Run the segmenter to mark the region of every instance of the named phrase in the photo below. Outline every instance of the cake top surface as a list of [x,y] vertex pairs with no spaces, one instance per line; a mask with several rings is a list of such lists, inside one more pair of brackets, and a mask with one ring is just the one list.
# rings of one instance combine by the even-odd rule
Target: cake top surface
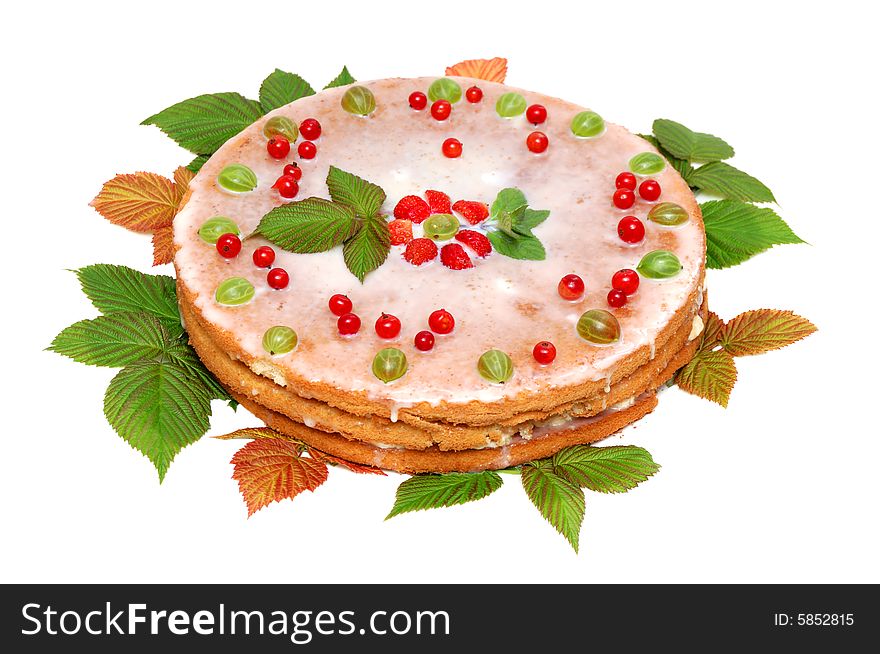
[[[437,77],[381,80],[357,84],[372,91],[376,107],[367,117],[350,113],[340,106],[348,87],[329,89],[277,109],[226,143],[205,165],[190,185],[191,194],[175,220],[176,272],[204,320],[224,335],[228,349],[258,369],[260,362],[270,365],[277,382],[323,384],[397,404],[489,402],[609,377],[618,362],[641,347],[652,347],[661,331],[698,290],[703,270],[706,237],[693,194],[678,174],[668,166],[650,176],[663,188],[657,203],[638,198],[632,208],[623,211],[612,204],[616,176],[639,154],[657,152],[648,142],[609,122],[598,136],[582,139],[573,134],[570,123],[584,108],[554,98],[487,81],[453,77],[463,90],[475,84],[484,92],[481,102],[457,101],[446,121],[435,120],[428,109],[414,111],[407,99],[412,91],[426,92]],[[257,235],[243,240],[240,255],[226,259],[198,234],[202,225],[216,215],[231,219],[243,237],[253,232],[267,212],[288,202],[273,187],[285,164],[296,161],[303,171],[295,201],[312,197],[329,198],[326,179],[331,165],[379,185],[387,195],[380,211],[389,218],[401,197],[438,190],[452,198],[492,205],[502,188],[519,188],[532,208],[551,212],[532,232],[547,252],[540,260],[510,258],[495,250],[485,257],[463,246],[474,267],[458,271],[444,266],[439,256],[417,267],[403,257],[405,245],[392,245],[386,261],[360,281],[346,268],[341,245],[321,253],[291,253]],[[320,121],[321,133],[313,160],[296,157],[298,140],[284,160],[268,155],[264,123],[281,115],[297,124],[310,117]],[[660,250],[674,253],[682,269],[666,279],[648,279],[643,273],[638,290],[623,307],[612,308],[606,299],[615,271],[636,268],[645,255]],[[619,339],[606,345],[585,340],[576,328],[583,313],[595,308],[611,314],[619,325]],[[547,108],[547,120],[536,128],[522,114],[508,119],[498,115],[495,102],[505,93],[516,93]],[[455,317],[455,328],[449,335],[438,335],[430,352],[418,351],[412,341],[418,332],[429,329],[428,315],[442,307]],[[390,347],[400,349],[408,359],[405,375],[387,384],[374,376],[372,363],[379,350]],[[363,324],[356,335],[342,336],[327,301],[335,294],[347,295]],[[490,349],[508,354],[514,371],[506,383],[492,383],[478,372],[478,359]],[[235,193],[220,187],[217,177],[229,164],[245,164],[258,180],[252,191]],[[267,269],[254,265],[252,251],[267,244],[277,253],[273,266],[289,273],[289,285],[278,291],[267,283]],[[235,307],[217,302],[217,287],[230,278],[245,278],[253,288],[253,298]],[[274,326],[292,327],[298,338],[294,350],[273,356],[263,346],[265,331]],[[637,216],[646,227],[644,240],[628,245],[618,235],[618,222],[626,215]],[[583,278],[586,289],[581,300],[565,301],[556,290],[561,278],[572,272]],[[649,219],[648,214],[660,201],[683,207],[683,224],[671,225]],[[373,326],[383,312],[398,317],[402,327],[396,339],[380,339]],[[532,352],[536,342],[551,341],[558,355],[550,365],[539,365]],[[537,128],[549,138],[549,148],[539,155],[529,151],[525,139]],[[492,218],[474,226],[453,211],[462,228],[486,234],[500,227]],[[445,157],[441,144],[451,136],[463,144],[461,157]],[[425,223],[412,225],[415,238],[422,236]],[[437,241],[438,248],[458,240]]]

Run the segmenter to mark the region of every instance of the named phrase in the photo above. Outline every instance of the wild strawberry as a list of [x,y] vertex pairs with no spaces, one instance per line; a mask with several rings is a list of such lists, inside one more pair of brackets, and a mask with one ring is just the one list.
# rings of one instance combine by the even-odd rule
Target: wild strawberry
[[390,241],[392,245],[399,245],[406,244],[413,240],[412,222],[408,220],[395,219],[388,224],[390,235]]
[[433,240],[426,238],[417,238],[412,240],[408,243],[403,255],[405,260],[416,266],[419,266],[436,258],[438,251],[437,247]]
[[447,244],[442,247],[440,255],[441,261],[445,267],[455,270],[459,270],[473,268],[473,264],[470,258],[464,250],[461,245],[457,244]]
[[420,197],[414,195],[410,195],[402,198],[395,207],[393,214],[396,219],[407,220],[417,223],[421,223],[431,215],[431,210],[428,204]]
[[464,229],[459,231],[455,236],[455,240],[462,242],[477,254],[481,258],[489,255],[492,251],[492,247],[488,238],[483,234],[477,231]]
[[452,205],[452,208],[466,219],[471,225],[475,225],[481,222],[487,218],[489,214],[488,206],[483,203],[471,201],[459,200]]
[[426,190],[425,195],[432,214],[442,213],[443,214],[447,214],[451,213],[451,202],[449,196],[442,192],[434,190]]

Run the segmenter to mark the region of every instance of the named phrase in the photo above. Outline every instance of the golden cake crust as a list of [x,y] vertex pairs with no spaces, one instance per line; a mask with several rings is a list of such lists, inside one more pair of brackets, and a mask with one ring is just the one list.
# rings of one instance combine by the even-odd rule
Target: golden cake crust
[[[342,436],[313,429],[269,409],[246,396],[232,391],[233,397],[271,428],[283,434],[300,440],[314,448],[349,461],[408,474],[462,472],[507,468],[551,456],[562,449],[573,445],[593,443],[608,437],[653,411],[657,404],[656,394],[652,390],[638,397],[631,406],[603,414],[596,419],[576,428],[561,430],[529,440],[521,440],[504,447],[450,451],[445,451],[436,446],[419,450],[400,448],[381,448],[361,441],[349,440]],[[699,344],[698,337],[680,350],[657,377],[658,387],[670,379],[676,371],[691,359]]]
[[[415,450],[436,447],[440,452],[484,447],[501,442],[506,426],[521,428],[576,409],[577,416],[590,417],[615,404],[654,389],[666,381],[669,366],[691,352],[700,338],[690,339],[693,315],[683,322],[656,356],[627,377],[600,389],[592,396],[581,398],[575,402],[558,403],[546,411],[521,413],[508,425],[475,425],[459,421],[451,422],[422,419],[392,422],[388,417],[375,414],[356,414],[312,398],[303,397],[254,372],[247,366],[231,357],[210,338],[210,333],[191,310],[183,305],[182,310],[191,343],[205,364],[236,397],[247,397],[250,405],[259,403],[271,411],[301,424],[311,423],[311,430],[342,434],[347,440],[373,442]],[[705,302],[697,315],[705,318]]]

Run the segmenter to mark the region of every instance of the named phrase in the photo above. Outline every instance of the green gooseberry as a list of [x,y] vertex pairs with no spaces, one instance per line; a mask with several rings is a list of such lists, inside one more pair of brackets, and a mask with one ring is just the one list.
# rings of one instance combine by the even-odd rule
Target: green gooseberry
[[509,355],[502,351],[495,349],[487,351],[480,356],[477,365],[478,372],[486,380],[493,383],[505,383],[512,377],[514,369],[512,361]]
[[247,279],[240,277],[231,277],[220,283],[215,292],[215,299],[219,304],[231,306],[235,306],[245,304],[253,298],[255,292],[253,286]]
[[251,191],[257,186],[258,182],[256,174],[248,167],[239,163],[234,163],[228,165],[222,169],[217,178],[218,184],[223,188],[229,191],[238,193]]
[[578,320],[576,329],[580,337],[591,343],[603,345],[613,343],[619,340],[621,333],[620,325],[614,315],[604,309],[592,309],[583,313]]
[[353,86],[346,90],[341,100],[341,104],[344,110],[350,113],[363,116],[366,116],[375,111],[376,105],[375,98],[371,90],[363,86]]
[[297,346],[298,340],[297,334],[292,328],[285,326],[272,326],[264,334],[262,341],[262,345],[265,351],[273,356],[286,354],[290,352]]
[[389,383],[402,377],[407,371],[408,367],[406,355],[400,349],[388,347],[380,350],[374,358],[372,365],[372,371],[375,376],[384,383]]

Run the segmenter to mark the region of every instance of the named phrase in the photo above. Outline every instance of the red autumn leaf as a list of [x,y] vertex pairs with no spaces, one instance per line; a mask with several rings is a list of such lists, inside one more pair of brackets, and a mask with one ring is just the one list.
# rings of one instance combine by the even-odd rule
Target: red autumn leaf
[[725,322],[714,313],[710,311],[705,322],[703,336],[700,347],[701,350],[709,350],[713,349],[720,339]]
[[506,77],[507,69],[507,59],[496,57],[491,59],[475,59],[463,61],[446,68],[446,75],[468,77],[489,81],[503,83]]
[[355,473],[368,474],[375,474],[385,476],[387,474],[381,469],[376,467],[359,464],[310,448],[307,450],[311,456],[327,463],[345,468]]
[[155,230],[152,235],[153,253],[153,266],[169,263],[173,260],[174,251],[173,242],[173,226],[167,226]]
[[104,184],[100,192],[90,203],[102,216],[111,222],[137,232],[150,232],[170,225],[176,212],[182,193],[178,194],[172,181],[160,175],[146,172],[138,172],[133,174],[124,174],[118,175]]
[[248,443],[233,455],[231,462],[234,466],[233,477],[238,483],[240,491],[248,508],[249,517],[272,502],[293,498],[305,490],[313,491],[327,479],[328,469],[324,462],[316,459],[300,456],[298,443],[274,438],[263,438]]
[[175,213],[179,210],[181,201],[189,188],[189,182],[195,177],[195,173],[182,166],[176,169],[173,174],[174,180],[174,189],[176,201],[175,209]]

